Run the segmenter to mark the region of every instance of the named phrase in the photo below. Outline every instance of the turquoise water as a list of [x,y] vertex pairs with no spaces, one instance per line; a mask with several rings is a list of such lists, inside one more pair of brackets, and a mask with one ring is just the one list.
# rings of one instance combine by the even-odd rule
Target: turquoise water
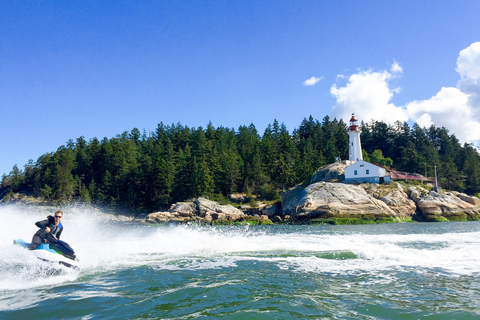
[[65,212],[63,239],[72,245],[81,261],[82,271],[57,268],[32,257],[29,252],[11,244],[13,238],[30,239],[36,229],[33,223],[46,215],[31,209],[23,210],[17,207],[0,207],[2,221],[11,221],[11,227],[4,228],[0,241],[0,319],[185,319],[208,318],[235,319],[478,319],[480,315],[480,222],[391,224],[350,226],[281,226],[233,227],[150,227],[136,224],[112,222],[100,214],[84,209],[73,208]]

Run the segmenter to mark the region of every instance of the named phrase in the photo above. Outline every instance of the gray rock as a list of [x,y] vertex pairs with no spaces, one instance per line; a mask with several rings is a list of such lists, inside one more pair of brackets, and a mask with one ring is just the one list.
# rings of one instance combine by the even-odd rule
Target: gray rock
[[393,182],[389,185],[365,184],[360,185],[366,190],[366,192],[370,195],[384,202],[392,210],[400,217],[410,217],[414,215],[416,211],[416,205],[414,201],[410,199],[404,189],[398,182]]
[[296,187],[291,188],[285,192],[282,196],[282,213],[284,216],[287,215],[295,215],[300,198],[304,189],[305,188],[301,185],[294,186]]
[[202,217],[206,217],[207,215],[211,216],[213,220],[222,220],[235,221],[245,217],[244,213],[231,205],[220,205],[213,201],[200,197],[194,203],[196,204],[197,208],[198,215]]
[[434,221],[439,217],[444,217],[450,220],[462,220],[469,219],[476,220],[480,218],[480,199],[456,192],[441,192],[441,193],[433,191],[428,192],[423,188],[418,186],[416,187],[409,188],[410,196],[414,195],[418,199],[417,206],[423,216],[429,221]]
[[197,209],[195,203],[191,202],[179,202],[174,204],[170,207],[169,212],[178,214],[179,216],[186,217],[192,217],[197,214]]
[[318,217],[375,217],[396,216],[395,212],[388,207],[386,203],[368,195],[363,187],[347,184],[322,182],[318,182],[310,185],[304,189],[298,203],[296,214],[298,216],[303,216],[308,215]]
[[345,178],[345,168],[350,165],[343,163],[332,163],[321,168],[314,174],[310,180],[310,184],[322,181],[329,182],[342,182]]

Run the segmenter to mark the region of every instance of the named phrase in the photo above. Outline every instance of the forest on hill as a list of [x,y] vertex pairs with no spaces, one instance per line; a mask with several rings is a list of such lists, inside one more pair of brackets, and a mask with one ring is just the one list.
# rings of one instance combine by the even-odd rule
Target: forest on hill
[[[31,160],[21,170],[16,164],[10,173],[2,176],[1,191],[20,192],[55,201],[78,201],[131,209],[135,212],[151,212],[167,208],[173,203],[200,196],[224,197],[237,191],[255,195],[267,200],[280,200],[282,191],[306,180],[319,168],[340,159],[348,159],[348,141],[347,126],[342,120],[330,119],[327,115],[321,122],[311,117],[302,121],[299,127],[290,134],[284,124],[279,124],[276,120],[266,128],[262,136],[253,125],[241,126],[236,130],[220,126],[216,128],[210,123],[206,128],[191,128],[178,124],[169,126],[160,123],[154,132],[142,133],[136,128],[111,138],[85,140],[83,136],[69,141],[54,152],[44,153],[35,162]],[[397,170],[425,175],[432,177],[436,166],[439,181],[446,189],[475,194],[480,193],[480,157],[476,148],[469,144],[461,145],[455,135],[450,135],[446,128],[422,128],[416,124],[412,128],[406,123],[397,122],[392,126],[378,120],[360,124],[364,160],[393,167]]]

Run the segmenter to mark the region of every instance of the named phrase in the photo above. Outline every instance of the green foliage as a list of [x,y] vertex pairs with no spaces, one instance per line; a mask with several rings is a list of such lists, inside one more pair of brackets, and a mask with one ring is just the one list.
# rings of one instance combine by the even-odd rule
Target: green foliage
[[411,217],[399,218],[401,217],[383,217],[385,218],[380,218],[375,221],[377,223],[398,223],[402,222],[405,223],[410,222],[414,222]]
[[41,191],[41,195],[46,199],[49,199],[50,197],[53,193],[53,188],[46,184],[43,186],[45,187],[40,190]]
[[410,218],[389,217],[375,218],[374,217],[370,218],[364,217],[360,218],[356,218],[350,217],[348,218],[330,218],[324,219],[320,218],[311,220],[311,224],[321,224],[344,225],[352,225],[365,224],[388,223],[410,222],[414,221]]
[[10,190],[7,194],[6,197],[7,200],[13,200],[15,195],[14,191],[11,189]]
[[450,220],[445,217],[441,216],[436,216],[432,218],[430,218],[426,219],[430,222],[449,222]]
[[383,155],[382,151],[378,149],[377,149],[373,151],[369,158],[371,160],[367,162],[369,162],[376,163],[384,166],[388,168],[392,166],[393,164],[393,160],[390,158],[385,158]]
[[368,162],[372,162],[369,155],[368,154],[365,150],[366,149],[362,149],[362,157],[364,161]]
[[266,184],[268,183],[264,184],[258,189],[258,193],[261,199],[264,200],[280,200],[281,198],[279,193],[275,188],[273,184]]
[[261,220],[260,222],[260,225],[273,225],[274,223],[269,219],[265,220]]
[[337,225],[366,224],[374,224],[376,219],[372,218],[331,218],[323,219],[319,218],[321,219],[314,219],[309,223],[314,224],[328,224]]
[[480,221],[480,216],[478,215],[469,215],[467,218],[468,221]]
[[220,193],[215,193],[217,194],[210,194],[208,197],[208,199],[216,202],[220,204],[221,205],[230,205],[232,204],[224,195]]

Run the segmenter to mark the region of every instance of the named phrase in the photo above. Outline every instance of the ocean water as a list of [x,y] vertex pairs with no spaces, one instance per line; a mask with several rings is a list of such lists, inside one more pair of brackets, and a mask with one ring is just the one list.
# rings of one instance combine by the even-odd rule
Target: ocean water
[[480,222],[386,224],[351,226],[189,226],[162,227],[112,221],[104,215],[92,210],[78,207],[65,210],[63,239],[74,248],[81,263],[81,270],[74,270],[40,261],[27,250],[12,245],[12,239],[21,238],[29,241],[36,230],[34,223],[47,215],[36,208],[0,207],[0,217],[3,223],[0,239],[0,319],[294,319],[480,319]]

